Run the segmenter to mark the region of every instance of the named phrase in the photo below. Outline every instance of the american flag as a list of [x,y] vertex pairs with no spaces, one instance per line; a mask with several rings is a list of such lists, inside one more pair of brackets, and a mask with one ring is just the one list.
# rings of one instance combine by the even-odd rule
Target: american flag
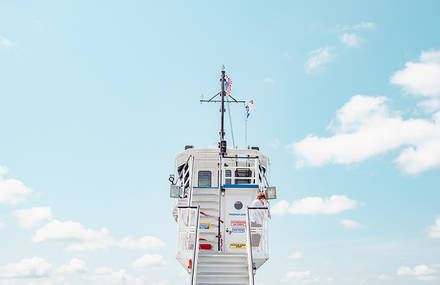
[[232,82],[232,81],[228,75],[226,75],[226,81],[225,85],[226,89],[226,95],[229,96],[231,92]]

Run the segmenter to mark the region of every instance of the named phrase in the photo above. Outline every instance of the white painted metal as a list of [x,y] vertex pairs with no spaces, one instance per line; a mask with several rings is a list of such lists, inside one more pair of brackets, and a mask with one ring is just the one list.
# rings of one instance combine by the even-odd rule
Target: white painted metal
[[[227,157],[220,159],[217,148],[213,149],[188,149],[177,156],[175,162],[176,175],[177,179],[176,184],[181,186],[184,190],[184,196],[176,200],[176,206],[186,206],[186,208],[178,208],[173,212],[178,224],[178,236],[177,259],[191,275],[191,284],[253,284],[254,270],[260,266],[268,259],[267,232],[267,209],[249,209],[249,214],[247,210],[258,192],[269,186],[269,159],[257,150],[247,150],[227,149]],[[199,171],[211,171],[211,187],[199,187]],[[265,217],[262,225],[257,227],[252,224],[253,212],[262,210]],[[251,242],[254,236],[259,236],[259,243]],[[234,207],[241,203],[241,208]]]

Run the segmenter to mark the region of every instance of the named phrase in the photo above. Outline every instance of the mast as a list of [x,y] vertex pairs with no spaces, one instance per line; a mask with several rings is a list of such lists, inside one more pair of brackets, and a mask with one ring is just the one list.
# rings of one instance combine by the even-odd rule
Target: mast
[[224,139],[225,132],[224,131],[224,105],[225,89],[224,91],[225,83],[225,68],[226,67],[222,66],[220,82],[221,82],[221,95],[220,93],[221,99],[221,109],[220,107],[221,119],[220,138],[219,146],[220,148],[220,155],[223,157],[226,153],[226,147],[227,143]]
[[[220,79],[221,85],[221,91],[216,94],[207,100],[203,99],[203,95],[200,100],[201,103],[221,103],[220,109],[221,117],[221,122],[219,136],[220,134],[220,140],[218,144],[219,148],[219,153],[220,157],[225,157],[227,148],[227,143],[225,139],[224,123],[225,103],[225,97],[226,93],[225,88],[225,84],[226,80],[225,79],[226,75],[224,66],[222,66],[221,71],[221,75]],[[226,103],[240,103],[245,104],[245,101],[237,100],[230,95],[228,95]],[[220,100],[217,99],[217,96],[220,96]]]

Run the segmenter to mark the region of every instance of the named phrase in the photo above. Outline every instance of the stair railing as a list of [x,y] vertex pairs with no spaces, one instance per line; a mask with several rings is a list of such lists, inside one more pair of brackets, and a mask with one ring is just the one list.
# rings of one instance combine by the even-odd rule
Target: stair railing
[[200,242],[199,237],[200,225],[199,220],[200,222],[200,207],[198,204],[197,208],[196,223],[195,222],[196,227],[195,234],[194,248],[193,257],[191,277],[191,285],[196,285],[197,283],[197,274],[198,262],[199,252]]
[[254,266],[252,249],[251,234],[251,228],[249,212],[249,207],[247,207],[247,224],[246,231],[247,235],[246,244],[248,259],[248,267],[249,283],[250,285],[254,285]]

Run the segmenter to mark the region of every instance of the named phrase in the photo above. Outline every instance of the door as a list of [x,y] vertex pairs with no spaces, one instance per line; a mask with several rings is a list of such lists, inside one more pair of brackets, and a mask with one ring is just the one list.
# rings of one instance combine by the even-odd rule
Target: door
[[224,251],[227,253],[242,253],[246,251],[246,222],[247,218],[246,216],[247,206],[249,206],[255,198],[256,190],[247,188],[226,188],[223,203],[224,230],[222,234],[224,238]]

